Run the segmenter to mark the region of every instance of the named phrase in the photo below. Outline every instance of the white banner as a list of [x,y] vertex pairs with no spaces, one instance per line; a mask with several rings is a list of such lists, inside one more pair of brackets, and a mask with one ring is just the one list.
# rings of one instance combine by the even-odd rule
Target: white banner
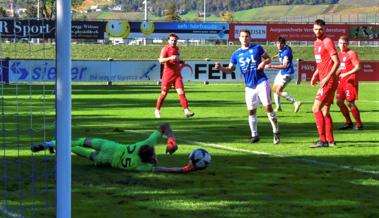
[[[116,81],[159,81],[163,65],[156,60],[136,60],[114,61],[101,61],[90,60],[86,61],[72,61],[72,81],[79,82],[93,82]],[[54,60],[9,60],[9,82],[32,82],[55,81],[56,77],[56,69]],[[181,72],[184,81],[196,81],[201,82],[205,81],[212,82],[223,82],[244,81],[242,74],[238,71],[231,73],[224,73],[215,69],[215,63],[212,61],[205,61],[199,60],[197,61],[186,61],[182,67]],[[264,71],[272,82],[279,70],[268,69]],[[294,62],[295,73],[294,78],[297,78],[298,66],[298,61]],[[224,66],[228,66],[229,61],[220,61]],[[278,64],[276,61],[274,64]]]

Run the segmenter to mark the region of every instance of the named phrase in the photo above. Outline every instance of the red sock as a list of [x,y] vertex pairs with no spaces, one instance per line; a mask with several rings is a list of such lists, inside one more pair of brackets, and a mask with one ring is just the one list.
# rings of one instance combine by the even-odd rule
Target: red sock
[[356,122],[357,127],[362,127],[362,123],[361,121],[359,109],[355,106],[353,106],[349,109],[351,109],[351,112]]
[[319,112],[314,112],[316,123],[316,125],[319,136],[320,141],[326,142],[324,141],[326,141],[325,132],[325,124],[324,117],[321,111],[317,111]]
[[333,131],[333,124],[332,119],[330,113],[328,113],[324,118],[325,122],[325,126],[326,138],[328,142],[334,142]]
[[188,107],[188,102],[184,93],[183,94],[179,94],[179,96],[180,102],[183,108],[183,109],[187,109]]
[[346,122],[346,124],[352,124],[351,118],[350,117],[348,108],[344,105],[342,106],[340,106],[340,110],[345,118]]
[[161,106],[162,106],[165,99],[167,95],[167,91],[164,95],[162,92],[158,98],[156,105],[156,109],[159,110],[160,110]]

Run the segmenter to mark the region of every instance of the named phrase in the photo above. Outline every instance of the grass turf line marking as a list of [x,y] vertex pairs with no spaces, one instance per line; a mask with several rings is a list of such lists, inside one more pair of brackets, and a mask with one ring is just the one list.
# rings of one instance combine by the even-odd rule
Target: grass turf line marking
[[[291,157],[286,155],[274,154],[266,152],[257,151],[237,148],[224,146],[219,144],[207,143],[190,140],[180,139],[176,139],[179,141],[185,142],[186,143],[200,145],[205,147],[209,147],[219,149],[232,151],[253,154],[258,155],[262,155],[274,157],[289,158],[287,159],[304,162],[310,164],[336,168],[350,170],[361,173],[377,175],[379,175],[379,171],[367,170],[347,165],[340,165],[335,163],[329,162],[324,162],[311,159]],[[152,132],[149,130],[125,130],[123,131],[144,134],[147,132]]]
[[1,212],[7,216],[10,217],[15,218],[19,218],[24,217],[20,214],[14,213],[1,206],[1,203],[0,205],[0,212]]

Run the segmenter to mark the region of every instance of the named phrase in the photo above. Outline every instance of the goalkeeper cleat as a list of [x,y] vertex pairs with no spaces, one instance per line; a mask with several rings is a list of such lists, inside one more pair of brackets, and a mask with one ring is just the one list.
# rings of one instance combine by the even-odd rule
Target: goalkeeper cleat
[[195,113],[188,110],[188,112],[187,110],[184,114],[186,118],[189,118],[194,116],[195,114]]
[[250,143],[254,144],[255,143],[259,142],[260,139],[258,135],[256,136],[252,136],[250,139]]
[[336,145],[336,143],[334,142],[328,142],[328,146],[331,147],[335,147]]
[[297,113],[299,111],[300,107],[302,104],[303,103],[299,101],[295,101],[297,102],[294,102],[294,112]]
[[55,153],[54,145],[48,142],[42,142],[41,144],[37,144],[31,145],[31,151],[34,152],[38,152],[43,150],[48,149],[51,154]]
[[31,151],[34,152],[38,152],[46,149],[45,148],[42,144],[33,144],[35,145],[31,145]]
[[280,142],[280,133],[274,133],[273,136],[273,144],[279,144]]
[[156,109],[154,112],[155,118],[159,119],[160,117],[161,119],[160,112],[160,111]]

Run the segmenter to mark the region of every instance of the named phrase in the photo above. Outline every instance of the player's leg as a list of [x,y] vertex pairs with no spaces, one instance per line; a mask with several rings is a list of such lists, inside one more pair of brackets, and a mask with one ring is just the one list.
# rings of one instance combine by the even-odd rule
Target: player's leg
[[314,113],[317,131],[319,136],[319,140],[310,146],[312,148],[324,147],[328,146],[327,141],[326,143],[325,128],[325,120],[322,112],[321,109],[323,107],[323,103],[319,100],[317,100],[317,96],[312,107],[312,112]]
[[94,161],[96,157],[96,153],[98,153],[92,149],[83,147],[81,146],[74,146],[71,148],[71,152],[80,156],[88,159],[92,161]]
[[97,151],[94,153],[88,153],[85,155],[90,155],[89,159],[93,160],[96,166],[111,166],[113,157],[117,149],[119,149],[125,145],[120,144],[117,142],[105,139],[97,138],[87,138],[84,143],[84,148],[88,149],[89,147]]
[[334,94],[337,88],[338,83],[330,79],[330,82],[324,87],[320,88],[316,96],[315,102],[312,109],[316,119],[316,124],[319,135],[319,141],[309,147],[315,148],[322,147],[327,147],[330,145],[335,145],[333,134],[333,125],[329,110],[334,98]]
[[363,126],[360,115],[360,112],[358,108],[355,103],[355,101],[351,101],[347,102],[347,103],[354,118],[356,122],[356,125],[352,127],[355,130],[362,130],[363,128]]
[[274,111],[279,112],[277,111],[282,111],[281,105],[280,102],[280,91],[281,93],[280,86],[281,75],[279,72],[276,76],[274,81],[272,91],[273,89],[274,95],[274,100],[276,107]]
[[277,95],[284,98],[288,101],[294,105],[294,112],[298,112],[302,103],[300,101],[296,101],[294,97],[293,97],[287,92],[283,92],[284,88],[291,82],[292,78],[292,76],[290,75],[281,75],[281,76],[277,83],[278,84],[276,92]]
[[[36,152],[44,150],[49,150],[50,153],[55,153],[56,145],[56,140],[49,140],[51,141],[46,141],[39,144],[35,144],[31,146],[31,148],[32,152]],[[71,146],[76,146],[83,145],[84,143],[85,138],[79,138],[71,141]]]
[[163,78],[162,81],[161,88],[161,92],[157,100],[155,109],[154,113],[156,118],[160,118],[160,112],[161,106],[162,106],[167,95],[170,89],[172,84],[167,80]]
[[251,136],[250,141],[252,143],[256,143],[260,140],[257,127],[258,121],[256,113],[256,109],[259,105],[259,100],[258,98],[256,89],[251,89],[253,88],[246,87],[245,90],[245,101],[247,106],[248,114],[248,121],[251,132]]
[[269,81],[267,80],[258,85],[256,89],[257,89],[258,97],[260,101],[264,107],[272,127],[273,133],[273,143],[277,145],[280,141],[279,132],[279,126],[275,111],[272,108],[271,91],[269,85]]
[[336,96],[336,101],[339,108],[341,112],[345,119],[345,124],[341,127],[337,128],[340,130],[344,130],[351,129],[353,126],[352,121],[349,114],[349,110],[346,105],[345,102],[346,98],[346,94],[344,89],[343,86],[344,86],[342,82],[340,82],[337,89]]
[[316,126],[319,137],[319,138],[320,139],[313,144],[309,146],[312,148],[327,147],[328,145],[327,140],[326,142],[325,123],[325,118],[322,112],[323,104],[322,102],[316,99],[313,105],[312,110],[314,114],[315,118]]
[[334,146],[335,144],[335,142],[333,134],[333,123],[332,118],[330,112],[330,104],[327,104],[323,106],[322,111],[324,117],[325,123],[325,133],[326,141],[328,142],[328,146]]
[[175,81],[174,86],[176,90],[179,97],[180,102],[182,107],[183,108],[185,117],[188,118],[194,116],[195,114],[189,110],[188,105],[188,101],[185,94],[183,80],[182,82],[182,77],[177,77]]
[[352,128],[355,130],[361,130],[363,129],[362,120],[361,122],[360,112],[358,108],[355,103],[355,100],[358,100],[358,86],[350,83],[348,83],[346,87],[346,98],[347,104],[356,122],[356,125]]

